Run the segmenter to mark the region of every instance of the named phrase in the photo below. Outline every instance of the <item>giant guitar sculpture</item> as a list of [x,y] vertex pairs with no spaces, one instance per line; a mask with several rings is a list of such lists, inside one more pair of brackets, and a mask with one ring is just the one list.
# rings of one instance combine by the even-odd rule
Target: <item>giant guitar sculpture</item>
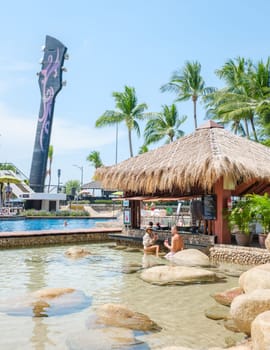
[[42,67],[40,72],[38,73],[39,77],[39,84],[41,96],[41,101],[36,133],[33,155],[30,173],[30,187],[36,192],[44,192],[44,187],[47,167],[48,153],[52,126],[55,101],[56,96],[62,88],[62,76],[64,58],[68,58],[66,53],[67,48],[58,40],[50,36],[46,36],[46,42],[44,52],[44,56],[42,60]]

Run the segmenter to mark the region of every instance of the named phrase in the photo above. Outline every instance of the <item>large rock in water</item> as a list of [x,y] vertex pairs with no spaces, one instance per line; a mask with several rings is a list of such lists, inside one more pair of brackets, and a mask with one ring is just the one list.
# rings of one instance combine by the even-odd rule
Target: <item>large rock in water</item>
[[45,288],[32,293],[14,298],[7,299],[2,303],[0,303],[0,312],[4,312],[9,315],[16,316],[45,317],[67,314],[77,312],[87,307],[91,304],[91,298],[85,295],[82,291],[69,288]]
[[91,252],[85,248],[84,247],[74,246],[72,247],[70,247],[65,253],[66,256],[72,258],[81,258],[91,254]]
[[177,265],[184,266],[209,266],[210,264],[209,258],[208,256],[197,249],[187,249],[180,251],[175,254],[174,255],[171,260]]
[[213,294],[212,296],[215,300],[217,302],[222,305],[229,306],[230,306],[234,298],[242,294],[243,294],[243,290],[241,288],[237,287],[233,288],[232,288],[223,292],[218,292]]
[[270,289],[259,289],[250,293],[241,295],[234,299],[231,305],[230,312],[233,320],[240,331],[245,333],[249,335],[251,331],[251,324],[260,313],[270,310]]
[[251,329],[251,333],[253,348],[253,350],[270,349],[270,311],[266,311],[258,315],[252,323]]
[[163,266],[157,266],[150,268],[146,269],[142,272],[140,276],[142,280],[149,283],[161,285],[168,285],[187,284],[198,283],[211,282],[215,282],[218,278],[214,272],[199,268],[192,267],[176,266],[170,266],[167,265]]
[[256,266],[243,273],[239,278],[239,285],[242,290],[246,293],[249,293],[257,289],[270,289],[270,263],[266,263],[268,264],[264,264]]
[[97,316],[96,323],[114,327],[122,327],[134,330],[147,331],[158,331],[162,329],[159,326],[147,316],[141,313],[135,312],[129,309],[125,306],[120,304],[105,304],[97,310]]

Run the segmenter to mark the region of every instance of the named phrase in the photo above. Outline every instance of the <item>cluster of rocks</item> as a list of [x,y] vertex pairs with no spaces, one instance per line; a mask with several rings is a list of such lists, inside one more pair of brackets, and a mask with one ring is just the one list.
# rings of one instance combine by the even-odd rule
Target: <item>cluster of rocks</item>
[[[241,332],[250,338],[248,342],[240,347],[235,347],[231,349],[250,349],[257,350],[270,349],[270,264],[268,263],[253,267],[242,274],[239,278],[239,286],[230,290],[220,293],[216,293],[213,297],[218,303],[223,305],[223,314],[220,312],[216,312],[217,317],[213,317],[213,313],[207,309],[206,316],[213,319],[223,319],[225,327],[236,332]],[[228,308],[227,313],[224,308],[224,304]]]
[[270,252],[266,249],[257,248],[249,247],[245,247],[229,245],[216,245],[211,247],[209,251],[210,257],[211,262],[214,263],[225,262],[237,264],[242,265],[255,265],[269,263],[270,261]]
[[165,265],[155,266],[148,268],[144,269],[141,273],[140,278],[146,282],[157,285],[177,285],[197,283],[211,283],[219,281],[222,277],[218,276],[215,272],[201,267],[209,267],[210,265],[209,257],[207,255],[196,249],[189,249],[178,252],[171,259],[173,264],[169,265]]

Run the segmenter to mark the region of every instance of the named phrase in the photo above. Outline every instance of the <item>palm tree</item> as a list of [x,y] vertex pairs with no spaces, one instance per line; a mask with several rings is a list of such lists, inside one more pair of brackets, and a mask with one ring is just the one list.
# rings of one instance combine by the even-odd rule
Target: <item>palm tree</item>
[[[258,141],[256,126],[259,127],[263,125],[264,121],[264,116],[270,115],[270,103],[269,99],[270,93],[270,61],[269,57],[265,65],[261,60],[255,65],[249,60],[239,57],[234,60],[228,60],[221,69],[217,70],[216,74],[225,81],[226,87],[206,96],[206,100],[210,109],[207,113],[212,113],[216,118],[224,123],[231,123],[236,127],[244,122],[245,135],[250,138],[249,126],[251,126],[255,141]],[[237,128],[240,132],[242,129]]]
[[95,168],[96,169],[102,166],[103,166],[103,164],[100,156],[100,152],[96,151],[92,151],[87,157],[86,160],[90,162]]
[[185,101],[191,99],[193,103],[194,119],[195,130],[197,127],[197,102],[199,98],[205,94],[213,91],[213,88],[205,88],[205,82],[201,75],[201,64],[195,60],[195,62],[187,61],[183,69],[173,72],[170,82],[162,86],[161,89],[162,92],[167,91],[172,91],[176,93],[177,97],[175,101]]
[[126,86],[124,88],[124,92],[113,92],[112,96],[114,97],[116,105],[116,110],[108,110],[101,116],[96,120],[95,127],[101,127],[113,125],[118,125],[118,123],[125,122],[128,130],[128,139],[129,143],[130,157],[133,157],[132,139],[131,135],[132,133],[132,129],[136,131],[138,136],[140,136],[140,129],[137,120],[141,120],[145,119],[144,112],[148,107],[145,103],[137,104],[137,99],[136,95],[135,88]]
[[178,113],[175,103],[170,106],[166,105],[162,106],[162,112],[160,113],[152,114],[152,118],[148,120],[144,132],[145,144],[148,145],[151,143],[156,143],[166,137],[166,143],[171,142],[178,138],[183,136],[184,132],[179,129],[181,124],[185,122],[188,116],[184,116],[180,119]]
[[145,144],[143,144],[140,148],[139,150],[139,154],[147,153],[149,150],[147,145]]
[[47,175],[49,176],[48,188],[48,192],[50,192],[51,180],[52,164],[53,158],[53,154],[54,150],[52,145],[50,145],[48,151],[48,155],[49,167],[47,171]]

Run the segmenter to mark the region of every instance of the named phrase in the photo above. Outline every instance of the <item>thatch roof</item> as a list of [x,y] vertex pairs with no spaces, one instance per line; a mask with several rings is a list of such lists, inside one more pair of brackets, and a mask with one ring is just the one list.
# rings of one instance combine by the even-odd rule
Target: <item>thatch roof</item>
[[98,168],[95,177],[102,182],[103,186],[108,186],[120,189],[130,194],[152,195],[157,194],[187,194],[211,191],[216,181],[222,177],[228,179],[236,185],[256,181],[270,184],[270,148],[231,133],[212,121],[208,121],[194,132],[171,143],[124,161],[114,166]]

